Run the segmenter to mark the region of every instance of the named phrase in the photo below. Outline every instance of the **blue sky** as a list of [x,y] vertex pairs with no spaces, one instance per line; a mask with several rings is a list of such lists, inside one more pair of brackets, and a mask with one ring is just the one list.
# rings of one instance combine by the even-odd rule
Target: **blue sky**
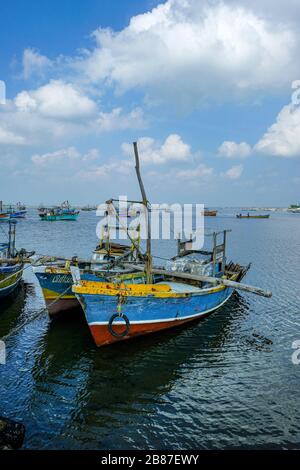
[[285,206],[300,200],[300,40],[298,31],[300,4],[294,0],[272,2],[268,0],[231,0],[211,2],[203,0],[170,0],[163,2],[148,0],[88,0],[75,2],[70,0],[16,1],[2,2],[0,22],[0,80],[6,81],[7,103],[0,105],[0,199],[9,202],[20,200],[30,203],[55,203],[68,198],[75,203],[100,202],[113,195],[126,194],[134,198],[138,193],[134,172],[131,142],[138,139],[144,176],[152,202],[188,202],[203,203],[208,206],[255,205]]

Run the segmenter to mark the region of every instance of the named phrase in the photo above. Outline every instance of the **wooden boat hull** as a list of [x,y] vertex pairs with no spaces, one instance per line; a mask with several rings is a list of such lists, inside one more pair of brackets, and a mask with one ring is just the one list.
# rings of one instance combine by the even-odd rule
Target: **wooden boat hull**
[[217,216],[217,212],[218,212],[217,210],[213,210],[209,211],[210,210],[205,210],[204,212],[204,216]]
[[12,266],[6,266],[4,267],[0,266],[0,298],[4,298],[12,294],[19,285],[22,279],[23,269],[23,264],[17,264]]
[[[226,303],[234,290],[223,286],[204,289],[197,293],[192,291],[184,294],[159,291],[150,293],[144,296],[127,296],[125,302],[122,306],[122,314],[126,315],[129,325],[127,333],[123,336],[116,336],[111,333],[110,326],[111,316],[117,313],[117,298],[112,294],[103,295],[94,293],[96,288],[92,286],[92,293],[87,293],[89,289],[72,286],[82,306],[89,327],[95,343],[98,347],[133,338],[137,336],[148,334],[175,327],[191,321],[206,317]],[[120,318],[116,319],[113,323],[113,330],[118,334],[124,332],[124,320]]]
[[40,214],[40,216],[41,220],[48,221],[73,221],[77,220],[79,213],[74,213],[76,214],[66,214],[56,215]]
[[246,215],[237,215],[236,217],[239,219],[269,219],[270,217],[270,215],[248,215],[250,216]]
[[37,268],[33,270],[39,282],[48,311],[50,316],[54,316],[63,311],[73,309],[79,306],[76,296],[72,293],[72,278],[71,274],[67,272],[53,273],[46,273],[43,268]]
[[[64,312],[80,307],[80,304],[72,290],[72,285],[73,283],[72,276],[69,270],[62,268],[60,269],[52,268],[52,272],[46,272],[44,267],[39,268],[34,268],[34,272],[40,285],[48,312],[50,317],[53,317]],[[84,279],[93,279],[93,275],[83,274],[82,275]]]
[[10,218],[25,218],[26,216],[26,210],[22,210],[22,211],[11,212],[10,214]]

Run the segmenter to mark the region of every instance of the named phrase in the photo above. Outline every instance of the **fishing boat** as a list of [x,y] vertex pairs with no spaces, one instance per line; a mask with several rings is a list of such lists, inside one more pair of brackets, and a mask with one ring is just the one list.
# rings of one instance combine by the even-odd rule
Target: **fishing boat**
[[[108,239],[106,240],[101,240],[92,255],[91,260],[87,261],[79,259],[75,257],[71,260],[51,259],[40,260],[40,265],[32,268],[39,282],[50,317],[52,317],[80,306],[79,302],[72,290],[73,281],[70,266],[76,266],[80,271],[82,278],[86,280],[100,280],[105,281],[109,275],[129,273],[131,269],[120,266],[120,261],[125,260],[128,264],[137,260],[134,246],[117,244]],[[117,259],[119,264],[115,266]]]
[[0,213],[0,222],[6,222],[10,220],[10,214],[6,213]]
[[26,211],[26,207],[23,203],[19,202],[16,204],[17,210],[22,211]]
[[297,213],[299,213],[300,211],[300,204],[291,204],[287,210],[290,212]]
[[270,218],[270,214],[262,215],[257,215],[251,214],[251,216],[248,212],[248,214],[238,214],[235,216],[239,219],[268,219]]
[[39,210],[39,215],[41,219],[41,220],[48,221],[76,221],[80,212],[74,208],[71,207],[68,201],[64,201],[60,206],[56,206],[52,208],[48,209],[49,208],[43,208]]
[[15,247],[15,240],[16,232],[15,227],[16,221],[9,221],[9,239],[8,243],[1,243],[0,246],[0,300],[8,296],[13,293],[20,283],[22,279],[23,269],[24,265],[22,259],[17,254]]
[[218,309],[228,301],[235,289],[241,289],[267,296],[272,295],[257,288],[246,286],[240,282],[248,271],[250,265],[244,267],[232,262],[227,262],[226,255],[226,231],[212,233],[212,248],[208,250],[193,250],[192,240],[180,241],[177,256],[170,261],[171,265],[167,268],[153,268],[151,246],[150,205],[147,199],[140,172],[137,144],[134,142],[134,149],[136,165],[136,171],[142,195],[142,203],[146,209],[148,234],[146,252],[143,257],[144,264],[132,266],[140,274],[133,279],[130,275],[124,275],[121,279],[117,276],[112,276],[108,281],[83,279],[79,269],[72,265],[71,270],[74,284],[72,289],[79,301],[85,314],[87,322],[96,345],[101,346],[107,345],[139,336],[171,328],[205,317]]
[[83,211],[93,211],[97,210],[97,206],[93,206],[87,205],[88,206],[84,206],[80,209]]
[[216,210],[204,210],[204,216],[217,216],[218,211]]
[[[0,215],[3,214],[4,214],[8,217],[6,218],[24,218],[26,215],[26,209],[21,209],[21,208],[17,206],[15,209],[15,207],[11,205],[7,206],[8,205],[3,205],[3,203],[4,202],[0,201]],[[4,209],[5,207],[5,211]]]
[[0,222],[5,222],[9,220],[10,218],[10,214],[8,212],[4,211],[4,208],[3,203],[4,202],[0,201]]
[[300,211],[300,204],[293,204],[291,205],[290,205],[288,209],[287,208],[288,212],[294,213],[298,213],[299,215]]

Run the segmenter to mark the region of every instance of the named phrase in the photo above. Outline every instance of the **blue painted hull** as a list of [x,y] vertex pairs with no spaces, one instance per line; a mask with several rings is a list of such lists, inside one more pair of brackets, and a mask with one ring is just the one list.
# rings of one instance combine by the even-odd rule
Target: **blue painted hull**
[[15,265],[17,266],[0,267],[0,298],[4,298],[8,296],[13,293],[13,291],[17,288],[20,283],[22,279],[22,265]]
[[[130,326],[128,333],[123,337],[116,337],[111,334],[108,327],[111,316],[117,312],[117,301],[116,297],[112,296],[92,294],[77,294],[84,311],[85,315],[96,345],[100,346],[165,329],[177,326],[187,322],[205,317],[223,305],[230,297],[233,291],[231,288],[222,288],[218,290],[214,289],[203,289],[201,294],[193,294],[178,298],[155,298],[151,296],[143,297],[130,296],[126,297],[126,301],[122,306],[122,312],[128,318]],[[121,318],[114,321],[114,328],[118,331],[124,330],[124,322]]]
[[[73,282],[71,273],[58,273],[40,272],[36,269],[35,274],[41,287],[46,305],[50,316],[53,316],[65,311],[80,307],[80,305],[75,295],[72,291],[72,286]],[[90,274],[87,273],[82,275],[83,279],[90,280],[100,279]]]

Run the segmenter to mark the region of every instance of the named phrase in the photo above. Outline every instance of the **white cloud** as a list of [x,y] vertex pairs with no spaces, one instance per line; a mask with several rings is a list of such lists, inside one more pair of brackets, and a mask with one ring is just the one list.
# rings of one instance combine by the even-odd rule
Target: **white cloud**
[[[190,146],[184,142],[180,136],[176,134],[170,134],[162,144],[149,137],[143,137],[138,140],[138,148],[141,161],[147,164],[164,164],[171,161],[175,161],[182,162],[190,160],[192,157]],[[124,143],[122,147],[123,152],[128,155],[132,155],[132,144]]]
[[237,166],[232,166],[230,169],[223,173],[222,172],[222,176],[226,178],[231,180],[235,180],[240,178],[243,171],[243,166],[241,165],[235,165]]
[[16,108],[23,112],[37,112],[41,115],[47,117],[63,119],[75,119],[90,116],[95,113],[97,108],[96,103],[86,96],[72,84],[59,80],[51,80],[49,83],[33,91],[24,91],[18,94],[15,99]]
[[65,161],[66,159],[73,160],[80,158],[80,154],[78,150],[74,147],[70,147],[66,149],[63,149],[53,152],[42,154],[36,154],[31,157],[32,162],[36,165],[39,166],[46,166],[50,164],[55,163],[55,164],[59,161]]
[[138,129],[146,127],[143,111],[141,108],[136,108],[129,112],[128,114],[124,112],[122,108],[115,108],[110,112],[106,113],[101,111],[96,121],[95,126],[95,130],[97,129],[105,132],[109,132],[117,130],[123,130],[127,129],[134,128]]
[[37,167],[41,168],[48,168],[54,165],[59,171],[58,165],[64,166],[68,163],[75,165],[81,166],[97,160],[100,155],[98,150],[94,148],[90,149],[85,153],[81,153],[77,148],[73,147],[69,147],[64,149],[60,149],[56,151],[42,154],[34,154],[31,158],[32,163]]
[[147,127],[142,108],[127,111],[121,108],[116,108],[111,111],[103,112],[100,108],[99,103],[96,102],[75,85],[61,80],[52,80],[45,85],[30,91],[25,90],[18,93],[13,100],[7,100],[5,105],[0,106],[0,142],[13,146],[25,143],[32,146],[41,145],[51,145],[59,138],[62,145],[67,145],[66,140],[88,135],[96,136],[101,133],[127,129],[139,129]]
[[174,176],[177,178],[185,180],[193,180],[197,179],[206,178],[213,175],[213,168],[209,167],[205,164],[201,164],[197,166],[197,167],[193,169],[193,168],[185,170],[180,170],[176,172],[175,172]]
[[24,137],[17,135],[9,130],[8,130],[4,128],[0,125],[0,144],[11,145],[21,145],[25,143]]
[[228,158],[244,158],[248,157],[251,153],[251,146],[245,142],[237,143],[233,141],[224,141],[218,150],[218,154],[221,156]]
[[24,50],[22,64],[23,62],[23,77],[26,79],[30,78],[33,75],[41,75],[43,76],[46,71],[52,66],[53,62],[45,56],[40,54],[39,52],[32,48],[28,48]]
[[300,157],[300,108],[290,104],[291,105],[284,106],[278,115],[275,123],[269,127],[269,128],[253,149],[258,152],[270,155],[289,158],[290,157]]
[[109,85],[116,85],[118,91],[141,88],[154,100],[166,100],[175,98],[175,102],[196,107],[203,99],[234,96],[255,91],[270,91],[288,85],[299,71],[298,34],[290,25],[284,24],[277,18],[271,18],[266,11],[257,15],[251,8],[251,3],[243,6],[234,3],[212,2],[200,0],[169,0],[151,11],[131,18],[129,26],[118,32],[100,28],[94,32],[96,47],[89,54],[85,53],[81,60],[75,61],[73,65],[93,83],[105,82]]
[[111,173],[115,174],[124,175],[130,175],[134,170],[134,166],[133,161],[125,160],[121,160],[119,161],[114,161],[108,162],[98,166],[91,167],[86,169],[82,169],[77,173],[77,177],[83,180],[90,181],[97,180],[101,178],[105,178],[109,177]]

